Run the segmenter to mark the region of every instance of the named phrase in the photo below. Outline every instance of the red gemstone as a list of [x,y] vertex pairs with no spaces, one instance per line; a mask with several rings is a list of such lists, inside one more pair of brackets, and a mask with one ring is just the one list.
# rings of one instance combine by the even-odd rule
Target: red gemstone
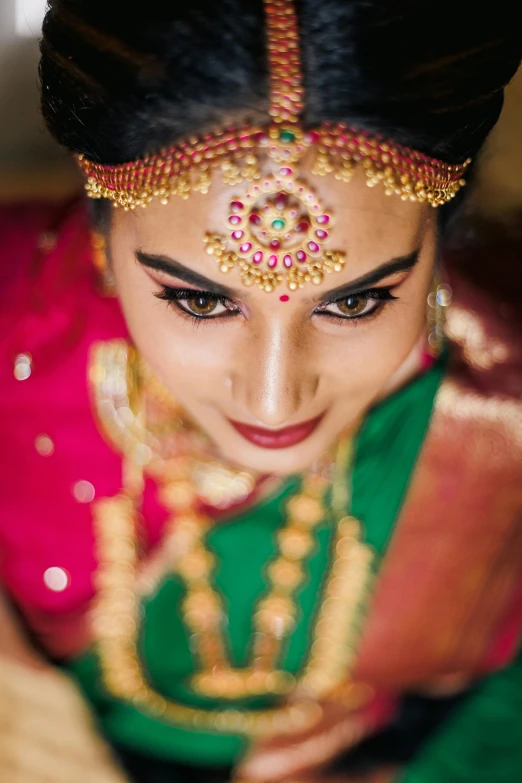
[[281,245],[280,241],[276,239],[272,239],[270,243],[270,247],[275,250],[276,250],[280,249]]
[[275,268],[273,267],[277,266],[278,261],[278,257],[275,255],[271,255],[268,260],[268,266],[271,268]]
[[242,239],[244,235],[244,232],[241,230],[237,230],[233,232],[232,233],[232,237],[233,239],[238,241]]
[[285,193],[279,193],[275,198],[275,204],[277,208],[277,209],[282,210],[286,207],[288,203],[288,199]]
[[241,245],[239,249],[241,253],[248,253],[252,248],[252,243],[248,242],[246,242]]
[[238,225],[242,222],[242,218],[238,215],[233,215],[229,217],[229,222],[233,225]]
[[239,201],[233,201],[230,206],[231,206],[232,211],[236,212],[242,210],[244,207],[243,203]]
[[307,258],[307,254],[302,250],[298,250],[296,253],[296,257],[299,262],[305,262]]
[[320,249],[318,244],[312,241],[311,240],[308,244],[308,246],[309,250],[313,253],[317,253]]
[[301,232],[306,232],[310,229],[310,224],[306,221],[302,221],[298,223],[296,227],[296,231]]
[[256,251],[253,256],[253,262],[257,264],[261,263],[263,259],[263,252],[261,251]]
[[249,217],[249,221],[253,224],[258,225],[262,222],[262,218],[256,213],[252,213]]
[[290,268],[293,264],[293,260],[291,255],[290,254],[286,254],[283,259],[283,264],[284,262],[285,267]]
[[327,225],[330,221],[330,217],[327,215],[322,215],[317,217],[317,222],[322,225]]
[[325,230],[321,229],[319,229],[315,231],[315,233],[316,237],[321,240],[324,240],[328,238],[328,234]]

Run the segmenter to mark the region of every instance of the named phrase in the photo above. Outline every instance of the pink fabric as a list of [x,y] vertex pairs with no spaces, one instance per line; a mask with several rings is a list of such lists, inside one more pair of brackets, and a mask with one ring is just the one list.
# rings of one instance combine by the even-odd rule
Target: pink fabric
[[[89,481],[95,488],[96,498],[115,495],[121,488],[121,458],[105,444],[91,415],[86,371],[89,349],[94,341],[126,336],[126,328],[116,299],[100,296],[97,275],[91,262],[86,211],[82,203],[62,207],[36,206],[0,210],[0,239],[2,251],[0,302],[0,580],[25,614],[29,623],[51,653],[67,655],[84,644],[84,614],[93,592],[92,575],[95,564],[90,505],[76,500],[72,490],[78,481]],[[44,572],[52,566],[63,568],[70,576],[68,588],[56,593],[44,585]],[[28,380],[16,380],[13,372],[15,356],[28,352],[33,356],[32,373]],[[165,513],[151,501],[146,515],[152,541],[158,538]],[[40,252],[37,246],[43,232],[57,230],[57,245],[51,252]],[[36,437],[47,433],[55,445],[52,456],[40,456],[35,447]]]

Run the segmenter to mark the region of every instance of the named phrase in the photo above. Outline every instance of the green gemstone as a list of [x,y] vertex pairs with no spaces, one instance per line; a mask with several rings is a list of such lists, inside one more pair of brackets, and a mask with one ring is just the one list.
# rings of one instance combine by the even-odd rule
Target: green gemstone
[[275,219],[272,223],[272,227],[277,230],[281,230],[285,228],[286,222],[282,219]]
[[279,136],[279,140],[284,143],[292,143],[296,141],[296,135],[290,131],[288,130],[281,130]]

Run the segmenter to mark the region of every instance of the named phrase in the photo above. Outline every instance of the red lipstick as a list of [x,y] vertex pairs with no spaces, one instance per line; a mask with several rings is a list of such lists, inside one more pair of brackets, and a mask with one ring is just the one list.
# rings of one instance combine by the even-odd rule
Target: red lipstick
[[272,430],[248,425],[229,419],[230,422],[239,433],[246,439],[257,446],[268,449],[278,449],[291,447],[301,442],[311,435],[323,417],[323,413],[320,416],[302,423],[278,430]]

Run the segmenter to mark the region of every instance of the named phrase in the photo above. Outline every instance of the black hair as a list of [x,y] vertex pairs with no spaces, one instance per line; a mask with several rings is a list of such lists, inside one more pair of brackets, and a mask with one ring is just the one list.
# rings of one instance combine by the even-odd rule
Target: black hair
[[[131,3],[126,0],[50,0],[42,32],[40,69],[43,115],[52,134],[65,148],[105,164],[132,160],[186,137],[220,126],[267,121],[268,85],[264,9],[263,0],[184,0]],[[476,155],[499,116],[503,100],[503,87],[510,81],[520,62],[522,46],[516,4],[509,0],[496,0],[494,5],[469,0],[297,0],[306,100],[303,122],[309,128],[326,120],[339,121],[374,131],[451,163]]]

